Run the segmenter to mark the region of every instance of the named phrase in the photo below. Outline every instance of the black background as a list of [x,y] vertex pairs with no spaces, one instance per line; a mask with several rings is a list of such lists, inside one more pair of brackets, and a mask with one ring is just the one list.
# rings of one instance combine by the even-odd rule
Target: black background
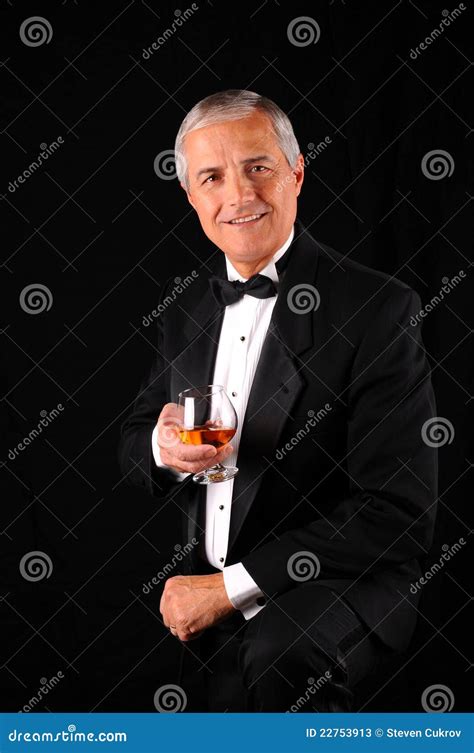
[[[356,260],[400,278],[420,293],[424,305],[441,289],[443,279],[465,271],[467,277],[424,321],[424,341],[432,365],[438,415],[453,423],[454,441],[439,448],[440,492],[437,533],[426,567],[462,536],[468,542],[472,501],[472,387],[473,367],[469,221],[472,214],[472,132],[470,128],[472,11],[470,7],[414,61],[409,54],[438,25],[447,6],[436,2],[268,2],[248,4],[205,1],[165,44],[145,60],[141,54],[175,19],[176,4],[147,2],[7,3],[2,5],[2,175],[3,299],[7,305],[2,316],[2,515],[1,663],[2,710],[19,710],[47,679],[61,671],[65,677],[36,710],[154,711],[153,694],[160,685],[176,682],[177,641],[160,624],[158,587],[146,596],[141,589],[173,555],[180,531],[177,510],[125,485],[116,460],[119,429],[152,362],[154,332],[141,321],[155,307],[165,278],[201,269],[212,250],[177,180],[161,180],[154,171],[155,156],[174,147],[175,134],[185,113],[202,97],[225,88],[247,88],[273,98],[290,116],[303,154],[329,136],[329,146],[308,165],[298,215],[315,237]],[[393,677],[383,679],[367,697],[365,710],[421,711],[420,698],[427,685],[443,683],[453,691],[456,711],[468,710],[471,637],[462,630],[469,604],[469,573],[465,546],[423,590],[423,608],[412,650]],[[34,549],[47,553],[54,565],[50,578],[28,583],[19,572],[20,557]],[[47,18],[54,32],[49,44],[26,46],[19,36],[20,23],[33,14]],[[33,282],[48,286],[53,300],[50,310],[32,316],[19,305],[20,292]],[[287,38],[288,23],[300,16],[312,16],[322,31],[318,43],[298,47]],[[424,155],[437,148],[450,153],[454,174],[437,181],[424,176],[420,165]],[[8,460],[8,452],[59,402],[65,409],[15,461]],[[65,143],[13,193],[7,186],[59,135]]]

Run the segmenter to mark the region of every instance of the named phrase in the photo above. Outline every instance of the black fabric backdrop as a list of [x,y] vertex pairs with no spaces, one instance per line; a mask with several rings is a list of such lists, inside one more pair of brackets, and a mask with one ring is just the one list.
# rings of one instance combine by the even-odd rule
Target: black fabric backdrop
[[[153,326],[145,327],[142,319],[155,308],[164,279],[199,271],[212,249],[176,180],[158,176],[153,166],[165,161],[184,113],[206,94],[226,88],[248,88],[273,98],[289,115],[308,165],[298,215],[315,237],[360,262],[398,277],[418,291],[425,306],[455,274],[460,282],[423,319],[424,342],[432,365],[438,415],[447,431],[439,441],[440,491],[437,531],[426,569],[460,538],[469,543],[472,497],[472,399],[473,367],[471,286],[472,134],[470,126],[472,9],[469,5],[423,49],[414,50],[454,8],[437,2],[383,2],[243,3],[201,2],[149,58],[142,55],[179,15],[172,4],[133,1],[93,3],[68,1],[30,5],[6,2],[2,8],[2,186],[3,286],[2,345],[2,517],[1,663],[2,710],[19,710],[58,672],[61,680],[35,705],[36,710],[154,711],[153,694],[159,686],[176,681],[177,643],[159,622],[159,587],[146,594],[143,587],[172,558],[179,535],[178,511],[126,486],[115,460],[119,428],[153,359]],[[365,710],[421,710],[422,691],[435,683],[449,687],[456,711],[467,710],[472,640],[461,627],[467,619],[470,589],[467,547],[463,546],[423,589],[423,611],[409,658],[368,695]],[[19,27],[33,14],[45,17],[53,31],[50,41],[33,47],[24,42]],[[37,549],[51,559],[49,577],[28,581],[20,572],[21,558]],[[10,451],[60,403],[63,408],[31,444],[11,458]],[[21,295],[29,285],[41,286],[50,308],[32,314]],[[317,42],[290,36],[289,23],[309,15]],[[53,140],[60,146],[23,183],[14,181]],[[443,149],[437,168],[421,167],[424,156]]]

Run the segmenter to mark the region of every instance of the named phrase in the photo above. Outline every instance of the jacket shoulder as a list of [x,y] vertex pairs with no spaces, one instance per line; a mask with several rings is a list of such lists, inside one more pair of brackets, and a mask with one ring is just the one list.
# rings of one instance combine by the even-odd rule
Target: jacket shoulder
[[319,258],[317,278],[321,296],[327,294],[333,306],[338,308],[343,318],[349,318],[357,311],[364,312],[364,316],[358,317],[359,321],[364,320],[369,320],[389,299],[402,305],[410,300],[415,307],[421,302],[418,293],[398,277],[370,267],[352,259],[328,245],[312,238],[313,243],[317,246]]

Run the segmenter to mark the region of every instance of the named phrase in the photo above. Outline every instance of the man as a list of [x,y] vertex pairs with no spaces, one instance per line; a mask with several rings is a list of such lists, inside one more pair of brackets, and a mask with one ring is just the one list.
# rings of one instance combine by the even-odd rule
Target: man
[[[250,91],[232,90],[211,95],[197,104],[184,119],[176,140],[177,174],[205,234],[217,248],[209,276],[205,270],[158,317],[158,351],[149,379],[144,383],[121,433],[120,464],[128,480],[164,500],[172,498],[182,511],[183,543],[199,541],[191,550],[183,573],[167,580],[160,605],[164,625],[203,662],[210,711],[350,710],[354,686],[384,661],[407,647],[415,626],[417,601],[409,586],[420,574],[418,559],[431,546],[437,490],[436,451],[422,440],[423,425],[435,414],[435,402],[419,330],[409,326],[410,317],[421,308],[419,296],[402,282],[352,261],[315,240],[296,219],[298,198],[303,184],[304,162],[288,118],[275,103]],[[237,412],[239,428],[230,445],[220,447],[182,445],[177,435],[177,394],[184,389],[209,384],[223,384]],[[191,475],[218,462],[239,466],[239,474],[230,481],[200,487]],[[171,279],[162,292],[164,301],[172,288]]]

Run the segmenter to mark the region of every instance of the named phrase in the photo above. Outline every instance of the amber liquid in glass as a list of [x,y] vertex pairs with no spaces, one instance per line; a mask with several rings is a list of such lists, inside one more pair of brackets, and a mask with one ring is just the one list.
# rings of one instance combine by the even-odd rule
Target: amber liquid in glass
[[197,445],[208,444],[213,446],[219,448],[228,443],[235,433],[237,429],[222,427],[197,426],[191,429],[179,429],[180,441],[186,444]]

